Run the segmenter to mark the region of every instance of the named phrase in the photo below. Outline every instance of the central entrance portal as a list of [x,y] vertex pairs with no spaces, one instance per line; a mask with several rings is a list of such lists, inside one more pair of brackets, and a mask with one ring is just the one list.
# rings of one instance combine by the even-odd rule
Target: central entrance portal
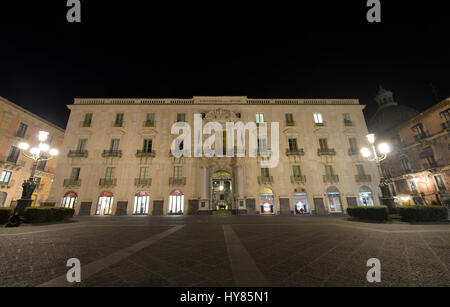
[[211,195],[212,207],[213,213],[231,213],[233,200],[232,195],[232,177],[230,173],[224,170],[214,172],[211,184]]

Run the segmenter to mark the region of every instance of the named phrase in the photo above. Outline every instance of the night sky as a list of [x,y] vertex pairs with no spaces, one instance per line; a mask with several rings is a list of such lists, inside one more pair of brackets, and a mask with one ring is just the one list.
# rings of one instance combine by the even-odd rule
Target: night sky
[[120,1],[82,0],[82,21],[79,25],[66,22],[66,0],[5,3],[0,4],[0,95],[44,118],[64,128],[69,114],[65,105],[73,103],[74,97],[87,98],[187,98],[205,95],[217,96],[234,95],[256,98],[359,98],[361,104],[368,105],[364,113],[368,119],[376,109],[374,98],[379,85],[394,92],[395,99],[401,104],[423,110],[437,102],[430,83],[436,87],[438,100],[450,96],[450,60],[448,44],[450,33],[446,7],[436,2],[422,2],[420,6],[408,1],[382,1],[382,23],[370,25],[366,20],[366,1],[315,1],[314,7],[300,2],[247,2],[219,1],[178,3],[165,1],[163,6],[150,1]]

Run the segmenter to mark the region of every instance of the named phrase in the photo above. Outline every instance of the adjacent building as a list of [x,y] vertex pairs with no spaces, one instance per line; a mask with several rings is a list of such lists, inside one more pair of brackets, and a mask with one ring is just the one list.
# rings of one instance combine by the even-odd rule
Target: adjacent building
[[[27,142],[31,144],[39,144],[38,137],[39,130],[43,130],[49,132],[49,136],[47,143],[53,147],[60,148],[64,137],[64,130],[57,126],[52,124],[2,97],[0,97],[0,203],[0,207],[4,207],[15,206],[16,199],[20,199],[22,192],[22,183],[29,178],[32,166],[32,160],[22,155],[18,147],[19,142]],[[57,158],[47,161],[43,161],[38,164],[36,174],[37,188],[32,196],[33,204],[38,206],[46,200],[49,194],[52,183],[57,161]]]
[[[399,204],[443,204],[445,200],[450,198],[450,98],[447,98],[424,111],[395,126],[386,130],[380,137],[391,145],[392,151],[382,165],[383,175],[390,180],[390,191]],[[393,120],[402,113],[394,112],[391,116]]]
[[[360,147],[367,146],[365,137],[368,132],[362,110],[364,106],[356,99],[254,99],[239,97],[194,97],[190,99],[75,99],[74,104],[68,106],[71,112],[48,203],[68,207],[74,207],[77,215],[128,215],[209,214],[223,211],[238,214],[329,214],[344,213],[348,206],[379,205],[379,175],[375,164],[362,158],[359,152]],[[267,139],[259,138],[258,145],[272,151],[270,122],[279,122],[279,164],[274,168],[261,168],[260,162],[265,158],[259,154],[251,158],[248,153],[243,157],[175,157],[171,152],[171,144],[178,134],[171,134],[171,128],[175,123],[186,122],[193,128],[194,114],[201,114],[202,124],[217,122],[225,127],[226,122],[253,122],[259,127],[264,123],[268,123],[269,131]],[[193,141],[205,142],[211,135],[205,133],[192,136]],[[226,133],[216,134],[216,142],[223,142],[231,136]],[[249,144],[250,135],[245,133],[245,144]],[[178,147],[183,148],[184,144],[180,143]]]

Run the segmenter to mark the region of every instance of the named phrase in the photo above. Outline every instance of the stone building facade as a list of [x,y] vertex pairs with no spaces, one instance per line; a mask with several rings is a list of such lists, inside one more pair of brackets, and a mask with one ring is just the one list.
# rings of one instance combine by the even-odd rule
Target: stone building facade
[[[56,126],[0,96],[0,202],[0,207],[5,207],[14,206],[15,201],[21,197],[22,193],[22,183],[29,178],[32,166],[32,160],[27,158],[21,154],[18,145],[21,142],[26,142],[32,145],[39,145],[38,134],[41,129],[50,133],[48,143],[53,147],[59,149],[64,139],[64,130]],[[46,201],[50,191],[57,162],[57,158],[45,162],[39,163],[35,176],[39,182],[32,196],[33,204],[37,206]]]
[[442,204],[445,200],[450,198],[450,98],[447,98],[407,121],[384,133],[382,139],[391,145],[392,151],[382,165],[384,176],[390,180],[390,191],[399,204]]
[[[71,111],[53,187],[48,201],[55,204],[74,208],[78,215],[127,215],[208,214],[225,212],[239,214],[321,214],[344,213],[348,206],[379,204],[379,176],[375,164],[364,160],[359,154],[359,147],[366,146],[367,128],[362,111],[364,107],[355,99],[254,99],[239,97],[194,97],[190,99],[75,99],[74,104],[67,106]],[[251,157],[247,154],[243,157],[174,157],[170,150],[172,142],[178,135],[171,134],[172,125],[177,122],[186,122],[193,128],[194,114],[201,114],[203,125],[214,120],[225,126],[226,122],[254,122],[259,127],[263,123],[279,122],[279,164],[274,168],[260,168],[262,156]],[[258,140],[258,145],[271,149],[270,132],[269,128],[268,140]],[[216,133],[217,139],[224,141],[231,136]],[[202,143],[211,135],[203,134],[201,138]],[[249,142],[249,136],[246,132],[246,147]]]

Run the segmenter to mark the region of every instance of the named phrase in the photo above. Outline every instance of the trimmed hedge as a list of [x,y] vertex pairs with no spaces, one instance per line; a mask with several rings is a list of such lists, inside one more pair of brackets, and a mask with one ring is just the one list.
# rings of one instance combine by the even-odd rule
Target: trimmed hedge
[[347,208],[347,211],[348,215],[362,219],[368,220],[381,221],[386,221],[390,218],[388,216],[389,214],[388,207],[386,206],[360,206],[356,207],[353,207]]
[[415,205],[413,206],[397,206],[398,213],[402,218],[402,220],[407,221],[419,222],[422,221],[448,221],[448,209],[443,206]]
[[56,221],[60,221],[72,218],[74,214],[74,209],[69,208],[57,207],[29,207],[25,209],[24,218],[26,223],[39,223]]
[[6,207],[0,207],[0,224],[6,224],[8,221],[9,217],[13,214],[14,210],[14,208]]

